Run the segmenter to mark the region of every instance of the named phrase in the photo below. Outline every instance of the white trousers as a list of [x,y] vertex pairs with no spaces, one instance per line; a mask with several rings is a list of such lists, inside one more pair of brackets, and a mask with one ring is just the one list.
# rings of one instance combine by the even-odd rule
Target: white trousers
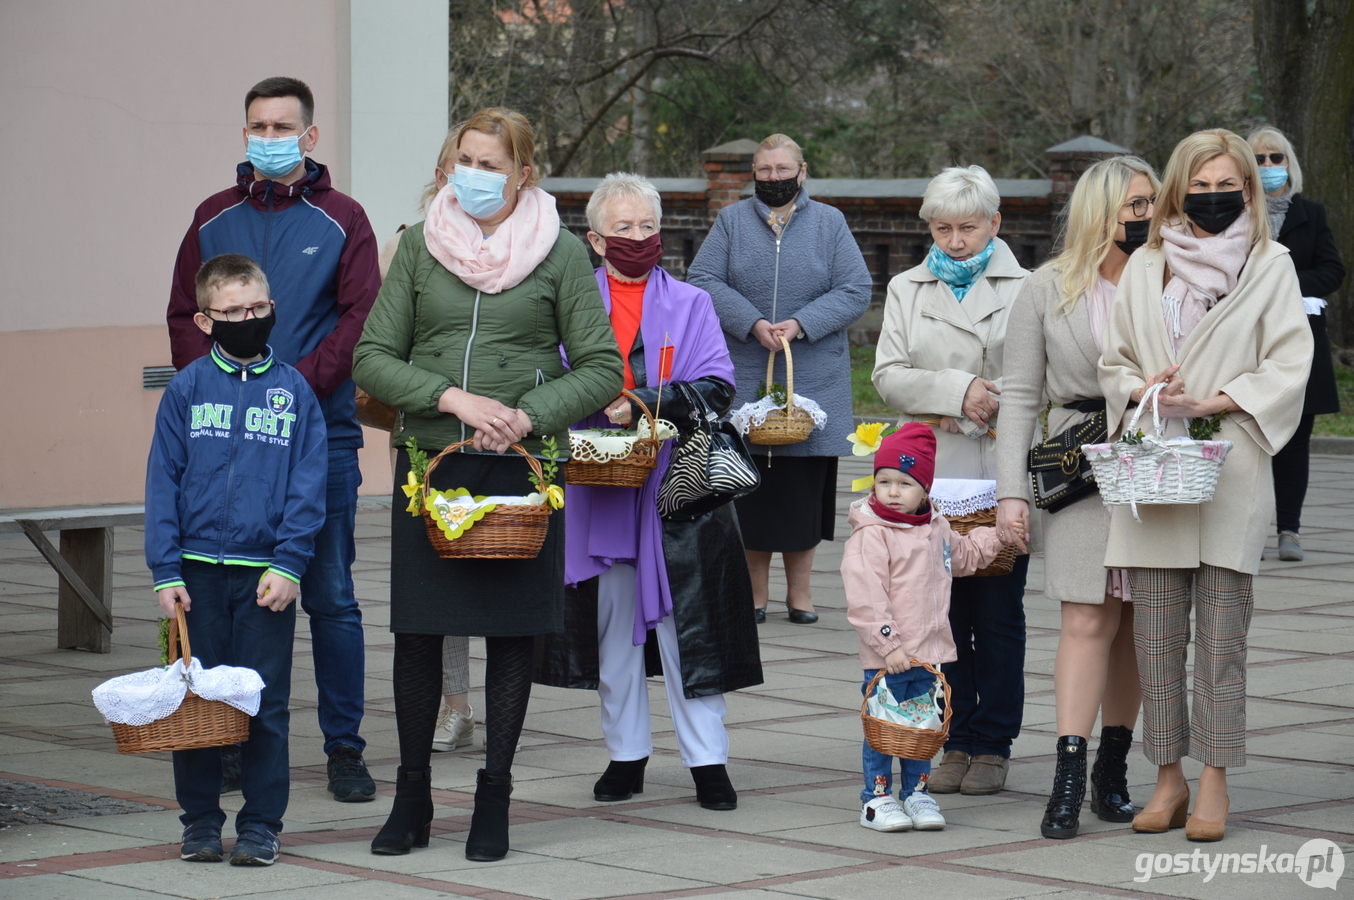
[[[600,576],[598,591],[599,685],[603,731],[611,761],[633,761],[649,756],[653,753],[648,688],[645,673],[644,647],[632,644],[636,601],[635,568],[618,563]],[[677,636],[672,616],[667,617],[655,628],[663,668],[666,693],[684,767],[727,764],[729,741],[723,722],[727,707],[722,694],[689,699],[684,696]]]

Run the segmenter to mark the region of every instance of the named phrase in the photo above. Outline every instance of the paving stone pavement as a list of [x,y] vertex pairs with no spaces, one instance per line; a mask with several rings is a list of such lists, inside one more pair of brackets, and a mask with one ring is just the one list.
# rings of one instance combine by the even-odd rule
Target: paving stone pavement
[[[298,627],[293,695],[293,787],[280,864],[266,870],[181,862],[169,756],[120,756],[88,693],[104,679],[155,664],[155,605],[135,528],[117,532],[114,651],[103,655],[55,649],[56,576],[22,537],[0,537],[0,779],[103,796],[143,810],[0,828],[0,896],[8,900],[244,897],[396,900],[453,896],[563,900],[609,897],[818,898],[1087,898],[1096,897],[1283,898],[1313,896],[1289,858],[1312,840],[1328,840],[1354,868],[1354,604],[1354,457],[1315,457],[1304,525],[1305,563],[1280,563],[1272,548],[1257,583],[1248,680],[1249,765],[1230,774],[1232,812],[1225,841],[1214,845],[1189,845],[1181,833],[1138,835],[1084,813],[1082,837],[1062,842],[1040,839],[1038,825],[1052,773],[1055,735],[1052,678],[1059,610],[1042,596],[1042,561],[1031,561],[1025,715],[1006,791],[991,797],[940,796],[948,827],[940,832],[879,834],[858,826],[859,670],[838,574],[850,479],[868,470],[864,460],[842,460],[838,542],[821,546],[812,576],[822,620],[815,626],[792,626],[775,602],[760,632],[765,684],[729,697],[730,771],[741,801],[733,813],[701,810],[678,757],[661,685],[650,683],[656,749],[643,794],[628,802],[602,805],[591,798],[591,784],[607,763],[594,694],[535,687],[514,775],[512,853],[500,864],[467,863],[462,850],[482,747],[433,756],[436,817],[431,847],[403,857],[372,857],[366,846],[389,811],[398,756],[390,678],[388,509],[364,509],[359,515],[356,581],[368,638],[366,755],[380,790],[373,804],[338,804],[326,793],[308,629]],[[1149,794],[1154,771],[1136,749],[1130,760],[1130,783],[1140,804]],[[1261,873],[1237,874],[1220,854],[1260,854]],[[483,676],[483,642],[471,641],[475,706]],[[1336,883],[1336,894],[1354,894],[1352,870]]]

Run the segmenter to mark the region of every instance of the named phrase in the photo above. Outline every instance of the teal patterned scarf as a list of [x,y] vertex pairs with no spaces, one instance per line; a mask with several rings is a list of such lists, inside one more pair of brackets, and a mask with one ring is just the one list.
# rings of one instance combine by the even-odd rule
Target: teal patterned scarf
[[961,261],[953,259],[933,244],[926,259],[926,267],[941,280],[950,286],[957,300],[961,302],[974,283],[982,276],[994,249],[994,242],[990,240],[987,246],[980,252],[966,260]]

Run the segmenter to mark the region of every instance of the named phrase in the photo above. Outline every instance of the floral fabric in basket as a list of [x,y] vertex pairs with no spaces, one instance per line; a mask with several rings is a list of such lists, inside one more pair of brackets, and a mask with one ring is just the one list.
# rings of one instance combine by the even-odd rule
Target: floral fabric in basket
[[[454,540],[458,538],[499,505],[512,506],[538,506],[547,503],[547,494],[535,493],[523,496],[472,496],[464,487],[451,491],[430,491],[425,498],[426,508],[443,532],[448,540]],[[562,491],[557,485],[550,485],[548,489],[553,506],[555,492],[559,492],[562,506]]]
[[939,704],[944,699],[942,683],[937,678],[928,694],[898,702],[887,686],[887,678],[881,678],[867,702],[867,712],[870,716],[884,721],[930,731],[941,731],[943,720],[943,712]]
[[182,703],[189,687],[202,699],[223,702],[252,716],[257,714],[264,682],[255,670],[243,667],[219,666],[204,670],[195,657],[186,669],[182,659],[176,660],[172,665],[117,677],[101,684],[92,691],[94,703],[102,715],[110,722],[134,726],[145,725],[167,717],[177,710]]

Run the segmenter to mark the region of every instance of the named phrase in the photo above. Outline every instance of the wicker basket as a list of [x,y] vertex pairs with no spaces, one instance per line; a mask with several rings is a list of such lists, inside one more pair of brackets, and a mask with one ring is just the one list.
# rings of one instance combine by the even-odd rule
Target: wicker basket
[[[244,712],[221,701],[204,700],[189,689],[178,709],[165,718],[143,725],[111,724],[119,753],[143,753],[206,748],[240,743],[248,740],[250,717]],[[183,606],[175,603],[176,617],[170,621],[169,642],[170,664],[179,659],[180,644],[185,667],[192,661],[191,650]]]
[[[995,526],[997,509],[993,507],[970,514],[957,516],[946,516],[952,530],[959,534],[966,534],[975,528],[986,526]],[[997,576],[1012,573],[1017,553],[1015,546],[1008,546],[1003,548],[990,565],[977,571],[974,577]]]
[[[780,339],[786,358],[787,381],[786,388],[786,408],[769,410],[763,424],[750,424],[747,436],[748,441],[753,444],[775,446],[799,443],[807,440],[814,426],[812,415],[794,406],[794,371],[792,354],[789,343],[782,334]],[[769,353],[767,366],[766,383],[768,392],[773,382],[774,362],[777,350]]]
[[879,681],[887,675],[886,669],[881,669],[869,683],[866,689],[861,708],[861,721],[866,740],[872,749],[880,753],[911,760],[930,760],[941,750],[948,738],[951,718],[951,708],[948,682],[943,674],[931,664],[912,659],[909,664],[921,667],[939,677],[944,691],[944,703],[941,729],[937,731],[922,729],[879,719],[869,715],[867,711],[869,699],[873,694]]
[[1231,441],[1197,440],[1163,440],[1157,397],[1165,384],[1155,384],[1146,391],[1125,432],[1135,432],[1144,408],[1151,400],[1155,435],[1144,436],[1141,443],[1129,444],[1121,440],[1107,444],[1085,444],[1081,450],[1091,464],[1104,505],[1128,504],[1136,521],[1141,521],[1137,509],[1138,504],[1200,504],[1211,500],[1225,459],[1233,445]]
[[650,438],[637,437],[628,456],[617,459],[605,460],[587,459],[587,448],[571,446],[571,459],[565,466],[565,479],[567,484],[586,486],[600,486],[634,488],[642,487],[650,474],[656,468],[661,442],[657,437],[658,427],[655,418],[643,401],[629,390],[623,390],[622,394],[638,404],[648,421]]
[[[537,557],[545,540],[551,508],[548,504],[525,505],[498,505],[455,540],[448,540],[437,521],[426,508],[421,510],[430,542],[441,558],[528,559]],[[425,494],[432,491],[430,480],[432,473],[442,458],[470,444],[472,440],[464,440],[449,445],[429,462],[423,481]],[[537,479],[543,479],[543,471],[539,462],[527,452],[521,444],[515,443],[510,447],[526,458]]]

